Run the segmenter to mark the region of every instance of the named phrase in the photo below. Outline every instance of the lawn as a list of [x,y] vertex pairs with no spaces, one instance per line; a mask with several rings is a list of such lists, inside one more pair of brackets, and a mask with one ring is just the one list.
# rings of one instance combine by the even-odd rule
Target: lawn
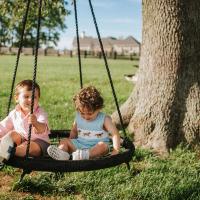
[[[80,89],[79,72],[78,62],[76,58],[52,57],[41,57],[38,61],[37,81],[41,88],[41,98],[40,103],[45,109],[49,115],[50,126],[55,129],[70,127],[73,119],[74,108],[72,102],[73,95]],[[111,113],[116,109],[115,105],[104,62],[102,59],[82,59],[83,85],[94,85],[101,91],[105,101],[105,112]],[[124,79],[124,74],[134,73],[137,69],[133,66],[139,62],[137,62],[126,60],[110,60],[108,61],[119,103],[122,103],[126,100],[133,88],[132,84]],[[15,56],[0,56],[0,96],[1,100],[0,113],[1,118],[5,116],[7,103],[11,85],[15,62]],[[17,82],[23,79],[32,79],[33,67],[33,57],[24,56],[20,61],[17,76]]]
[[[161,158],[146,150],[137,149],[130,164],[132,170],[129,172],[124,164],[112,168],[95,171],[58,174],[43,172],[33,172],[25,177],[21,183],[17,182],[21,174],[21,170],[7,167],[0,171],[0,199],[25,200],[41,199],[48,200],[69,200],[76,199],[81,200],[85,199],[92,200],[141,200],[162,199],[167,200],[188,199],[195,200],[200,199],[200,170],[199,153],[184,146],[180,146],[170,153],[169,157],[165,158]],[[78,63],[75,58],[53,57],[41,57],[38,61],[38,66],[37,81],[41,87],[41,104],[49,114],[49,124],[52,129],[61,129],[70,128],[74,117],[74,108],[72,102],[72,96],[80,89],[79,80]],[[83,71],[83,79],[84,85],[94,84],[102,93],[105,99],[105,106],[104,111],[110,114],[116,110],[103,60],[97,59],[82,59]],[[116,91],[117,96],[120,104],[124,102],[132,91],[133,87],[132,83],[125,81],[123,74],[135,73],[137,68],[133,67],[138,64],[138,62],[126,60],[108,60]],[[0,118],[5,117],[8,97],[10,90],[14,63],[15,65],[15,56],[0,56]],[[19,68],[17,77],[17,81],[24,79],[32,78],[33,57],[22,57]]]

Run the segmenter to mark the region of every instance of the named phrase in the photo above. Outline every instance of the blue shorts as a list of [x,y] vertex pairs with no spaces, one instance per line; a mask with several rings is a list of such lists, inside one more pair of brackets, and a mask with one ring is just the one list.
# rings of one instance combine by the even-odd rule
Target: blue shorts
[[77,149],[89,149],[93,147],[100,142],[104,142],[104,143],[108,144],[108,148],[109,146],[110,141],[109,138],[99,139],[91,139],[91,140],[80,138],[76,138],[78,139],[71,139],[71,141],[76,148]]

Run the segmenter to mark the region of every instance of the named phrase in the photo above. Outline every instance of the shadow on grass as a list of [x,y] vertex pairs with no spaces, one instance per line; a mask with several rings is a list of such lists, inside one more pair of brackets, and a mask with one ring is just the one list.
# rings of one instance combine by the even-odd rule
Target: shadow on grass
[[28,178],[23,179],[21,182],[16,182],[13,186],[12,190],[15,191],[24,192],[28,192],[32,194],[49,195],[58,194],[59,192],[59,195],[75,194],[77,193],[76,186],[73,184],[68,183],[66,184],[62,183],[62,185],[58,180],[58,175],[52,176],[42,175],[38,177],[31,179],[30,177]]

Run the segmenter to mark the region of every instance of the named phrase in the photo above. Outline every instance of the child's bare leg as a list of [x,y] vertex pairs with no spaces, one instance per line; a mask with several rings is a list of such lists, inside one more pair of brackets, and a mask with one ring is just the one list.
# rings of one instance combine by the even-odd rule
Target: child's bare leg
[[61,140],[59,145],[58,148],[69,153],[71,153],[77,150],[76,149],[76,148],[73,144],[70,139],[66,138],[66,139]]
[[[36,143],[32,141],[30,142],[29,155],[32,156],[37,157],[41,155],[41,150],[40,146]],[[20,157],[24,157],[26,155],[27,143],[28,142],[25,142],[21,144],[16,147],[16,150],[15,155]]]
[[22,136],[17,132],[16,131],[12,131],[8,133],[8,135],[9,133],[13,141],[17,146],[21,144],[23,140]]
[[[9,133],[14,143],[17,145],[15,153],[16,156],[23,157],[26,155],[27,143],[28,142],[23,142],[24,138],[17,132],[16,131],[12,131]],[[40,146],[36,143],[31,141],[30,143],[29,154],[31,156],[40,156],[41,154],[41,150]]]
[[92,158],[99,157],[104,155],[108,153],[108,146],[107,144],[103,142],[99,142],[99,143],[94,146],[94,147],[89,150],[89,157]]

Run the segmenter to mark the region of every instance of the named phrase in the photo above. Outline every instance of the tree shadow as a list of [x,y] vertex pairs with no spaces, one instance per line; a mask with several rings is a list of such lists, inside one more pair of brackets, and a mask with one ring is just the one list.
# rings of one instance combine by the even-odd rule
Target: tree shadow
[[28,192],[32,194],[39,194],[43,196],[44,195],[51,195],[55,194],[64,195],[74,194],[78,193],[76,186],[72,183],[66,183],[68,184],[60,183],[57,179],[57,174],[55,178],[52,178],[52,176],[42,175],[41,176],[36,178],[34,176],[34,179],[28,178],[23,179],[21,182],[16,182],[13,186],[12,190],[15,191],[24,192]]

